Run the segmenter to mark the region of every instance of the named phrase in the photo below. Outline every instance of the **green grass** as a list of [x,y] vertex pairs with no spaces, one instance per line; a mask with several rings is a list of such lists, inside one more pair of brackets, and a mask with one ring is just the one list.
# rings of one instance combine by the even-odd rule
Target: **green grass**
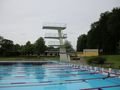
[[107,63],[114,63],[114,68],[119,68],[120,66],[120,55],[104,55],[103,57],[107,59]]
[[59,57],[57,55],[56,57],[52,56],[46,56],[48,57],[44,56],[38,56],[40,57],[34,56],[22,56],[18,57],[0,57],[0,61],[27,61],[31,60],[29,61],[34,60],[32,61],[36,60],[34,61],[38,60],[36,61],[49,60],[59,60]]
[[[106,58],[107,62],[106,60],[106,63],[113,63],[114,65],[113,69],[114,68],[120,68],[120,55],[102,55],[102,57]],[[87,60],[86,61],[89,59],[94,58],[92,57],[83,57]]]

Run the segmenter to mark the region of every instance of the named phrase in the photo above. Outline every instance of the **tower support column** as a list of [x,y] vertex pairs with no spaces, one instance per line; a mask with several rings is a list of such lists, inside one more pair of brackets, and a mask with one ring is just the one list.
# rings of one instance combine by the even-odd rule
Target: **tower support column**
[[64,62],[69,61],[70,61],[70,58],[66,51],[66,49],[64,45],[62,37],[64,37],[62,35],[62,31],[60,30],[58,30],[58,33],[60,45],[60,51],[59,49],[60,53],[59,51],[60,55],[60,61],[66,61]]

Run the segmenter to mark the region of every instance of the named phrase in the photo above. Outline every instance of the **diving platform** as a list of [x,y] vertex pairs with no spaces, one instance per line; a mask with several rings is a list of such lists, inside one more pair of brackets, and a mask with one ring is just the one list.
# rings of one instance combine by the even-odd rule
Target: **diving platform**
[[48,23],[43,25],[43,29],[47,29],[56,30],[62,30],[66,29],[66,24],[58,23],[50,24],[52,23]]
[[[47,34],[45,37],[45,38],[50,39],[58,39],[60,44],[56,46],[59,46],[60,48],[59,50],[60,54],[60,61],[62,61],[66,62],[70,61],[70,57],[66,52],[66,47],[65,49],[63,40],[67,38],[67,34],[63,34],[62,32],[65,28],[66,30],[66,24],[62,24],[58,23],[53,24],[47,23],[49,24],[44,24],[43,27],[43,29],[48,30],[57,30],[58,32],[59,33],[54,35],[50,34]],[[52,44],[50,45],[55,46],[57,45],[52,45]]]

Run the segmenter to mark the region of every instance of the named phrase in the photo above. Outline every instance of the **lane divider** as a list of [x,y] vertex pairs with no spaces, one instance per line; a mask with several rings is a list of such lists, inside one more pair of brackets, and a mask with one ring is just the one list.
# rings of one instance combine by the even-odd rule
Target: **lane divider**
[[[49,78],[58,78],[58,77],[62,78],[62,76],[74,76],[85,75],[94,74],[98,74],[100,73],[92,72],[90,73],[86,73],[74,74],[62,74],[58,75],[55,77],[51,77],[47,75],[41,76],[38,77],[41,78],[46,77]],[[15,79],[21,78],[19,79],[24,78],[28,78],[25,76],[15,76],[10,78]],[[30,78],[30,77],[29,76],[29,78]]]
[[100,87],[92,88],[80,89],[81,90],[103,90],[103,88],[109,88],[120,87],[120,85],[112,85],[110,86],[104,86]]
[[[34,82],[19,82],[5,83],[0,83],[0,85],[8,85],[10,84],[15,85],[15,84],[19,85],[24,84],[22,85],[29,84],[33,84],[37,83],[38,84],[39,83],[44,84],[48,84],[54,82],[67,82],[65,83],[69,82],[82,81],[92,80],[103,79],[103,80],[112,78],[116,78],[117,77],[113,76],[108,78],[104,77],[93,78],[79,79],[73,79],[60,81],[48,81]],[[0,86],[0,87],[1,87],[2,86]]]

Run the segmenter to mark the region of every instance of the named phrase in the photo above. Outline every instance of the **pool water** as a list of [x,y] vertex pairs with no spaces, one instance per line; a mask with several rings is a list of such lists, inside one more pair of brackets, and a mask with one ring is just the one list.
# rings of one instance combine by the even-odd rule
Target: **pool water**
[[17,63],[19,64],[1,65],[0,66],[0,90],[120,90],[120,78],[117,77],[103,78],[107,76],[94,72],[94,71],[92,72],[78,68],[73,68],[72,66],[58,63],[48,64],[38,65],[40,64],[33,64],[31,63],[27,64]]

